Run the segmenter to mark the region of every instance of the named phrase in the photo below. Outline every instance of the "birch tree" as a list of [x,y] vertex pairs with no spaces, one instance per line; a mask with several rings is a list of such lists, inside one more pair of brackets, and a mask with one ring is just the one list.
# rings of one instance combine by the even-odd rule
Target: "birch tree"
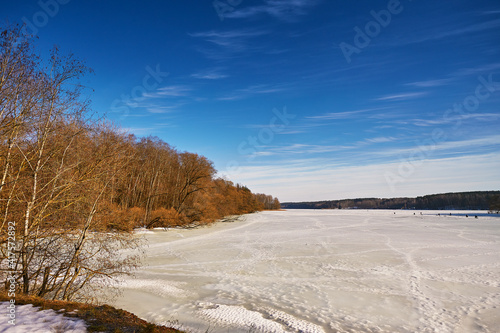
[[[91,280],[104,277],[111,278],[127,271],[137,265],[137,255],[132,255],[111,260],[113,254],[122,247],[129,248],[138,245],[132,235],[114,232],[103,237],[105,231],[100,214],[105,197],[112,196],[110,189],[116,174],[128,162],[127,153],[123,148],[124,138],[113,130],[106,130],[92,123],[87,116],[89,104],[82,93],[85,87],[80,84],[81,77],[92,71],[72,55],[62,56],[55,47],[45,66],[32,51],[33,40],[23,34],[21,27],[9,27],[1,32],[0,104],[1,182],[0,195],[4,230],[6,221],[16,221],[17,257],[13,268],[19,274],[15,277],[22,293],[62,299],[74,298]],[[6,256],[6,240],[4,231],[0,240],[3,258]],[[117,140],[108,140],[115,135]]]

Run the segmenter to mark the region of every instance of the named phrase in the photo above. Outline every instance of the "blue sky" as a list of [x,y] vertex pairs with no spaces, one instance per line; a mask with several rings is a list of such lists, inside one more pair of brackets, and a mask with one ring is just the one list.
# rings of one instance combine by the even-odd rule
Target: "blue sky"
[[156,135],[178,149],[199,153],[212,160],[220,174],[235,182],[243,183],[254,191],[276,195],[282,201],[305,201],[365,197],[413,196],[453,191],[498,190],[500,186],[500,3],[492,0],[464,1],[348,1],[302,0],[139,1],[21,0],[2,3],[0,19],[27,23],[30,31],[37,34],[39,48],[45,53],[56,43],[63,52],[73,52],[96,71],[84,81],[92,89],[93,109],[138,136]]

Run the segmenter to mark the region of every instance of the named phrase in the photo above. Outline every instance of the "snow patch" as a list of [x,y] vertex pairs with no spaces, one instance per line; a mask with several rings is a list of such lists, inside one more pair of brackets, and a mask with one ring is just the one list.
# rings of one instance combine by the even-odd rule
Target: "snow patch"
[[276,333],[287,332],[282,325],[271,320],[264,318],[262,314],[258,312],[249,310],[241,306],[224,305],[206,302],[204,303],[197,303],[200,308],[199,313],[211,321],[232,327],[236,327],[240,328],[245,327],[251,329],[256,329],[263,332]]
[[287,313],[273,309],[269,308],[266,311],[269,317],[282,323],[295,332],[314,333],[326,333],[321,327],[311,323],[304,320],[299,319]]
[[15,325],[9,324],[7,319],[8,308],[9,302],[0,302],[0,307],[4,315],[0,323],[0,332],[5,333],[23,333],[27,332],[48,333],[58,332],[81,333],[87,332],[85,321],[77,318],[72,318],[66,317],[59,313],[51,309],[45,310],[39,310],[39,308],[30,304],[24,305],[16,305],[16,318]]

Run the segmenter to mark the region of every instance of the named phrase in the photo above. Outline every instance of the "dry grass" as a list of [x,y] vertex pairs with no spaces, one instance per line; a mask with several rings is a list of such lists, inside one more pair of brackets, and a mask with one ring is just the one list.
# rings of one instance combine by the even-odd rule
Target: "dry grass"
[[[106,305],[95,306],[95,305],[73,302],[48,300],[37,297],[16,294],[16,305],[29,304],[38,307],[42,310],[48,309],[52,309],[56,311],[64,310],[64,315],[68,317],[74,317],[82,319],[87,323],[87,331],[90,332],[131,333],[172,333],[177,332],[182,333],[182,331],[149,323],[141,319],[129,312]],[[0,301],[10,301],[5,293],[0,293]]]

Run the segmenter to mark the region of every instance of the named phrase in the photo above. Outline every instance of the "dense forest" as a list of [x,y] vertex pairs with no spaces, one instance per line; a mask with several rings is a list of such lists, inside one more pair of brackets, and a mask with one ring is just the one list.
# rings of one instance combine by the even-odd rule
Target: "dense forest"
[[459,209],[469,209],[486,210],[488,209],[498,211],[500,191],[480,191],[476,192],[470,192],[450,193],[429,195],[413,198],[391,198],[387,199],[373,198],[351,199],[327,201],[309,202],[296,202],[282,203],[281,207],[285,209],[352,209],[356,208],[361,209],[407,209],[430,210]]
[[116,251],[126,248],[137,249],[139,241],[128,232],[137,227],[182,226],[205,224],[229,215],[249,213],[266,209],[278,209],[281,205],[275,197],[252,193],[247,187],[217,177],[213,163],[203,156],[193,153],[179,151],[156,137],[139,138],[126,133],[105,120],[92,117],[89,108],[89,101],[85,94],[88,89],[81,84],[82,77],[92,71],[72,55],[61,55],[57,48],[52,51],[50,59],[43,59],[35,52],[33,38],[24,34],[22,26],[15,25],[0,29],[0,242],[2,269],[0,278],[9,286],[23,293],[58,299],[70,299],[77,296],[89,298],[91,281],[101,281],[93,286],[102,286],[103,277],[111,278],[137,267],[139,257],[133,254],[116,257]]

